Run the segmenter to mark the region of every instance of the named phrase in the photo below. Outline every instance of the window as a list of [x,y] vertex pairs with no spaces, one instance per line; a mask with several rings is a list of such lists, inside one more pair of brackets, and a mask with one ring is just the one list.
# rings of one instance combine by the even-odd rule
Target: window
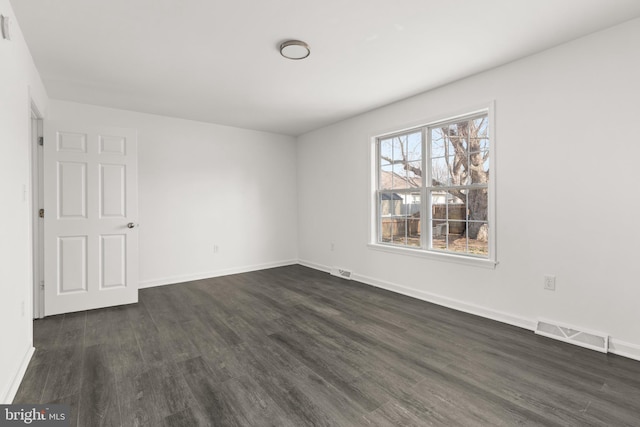
[[416,249],[427,252],[452,254],[475,258],[493,259],[492,211],[490,201],[492,197],[492,179],[490,174],[491,145],[488,110],[376,138],[376,244]]

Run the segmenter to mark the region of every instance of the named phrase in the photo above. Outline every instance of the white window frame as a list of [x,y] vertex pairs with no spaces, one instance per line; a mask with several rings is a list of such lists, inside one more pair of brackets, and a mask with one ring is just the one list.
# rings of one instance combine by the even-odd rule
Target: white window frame
[[[497,236],[496,211],[495,207],[496,193],[496,135],[494,103],[492,102],[487,105],[477,108],[471,108],[459,113],[437,118],[430,120],[423,120],[417,123],[396,128],[390,131],[377,132],[370,137],[370,180],[369,187],[370,197],[369,248],[374,250],[423,258],[489,268],[494,268],[498,264],[496,245]],[[425,181],[431,177],[430,162],[431,154],[430,137],[428,133],[428,128],[469,118],[486,113],[489,127],[489,146],[491,166],[491,174],[488,185],[488,207],[487,220],[489,227],[488,256],[484,257],[438,250],[428,248],[432,237],[431,218],[428,210],[431,206],[431,202],[426,199],[430,195]],[[421,223],[421,247],[413,247],[378,241],[379,231],[378,175],[380,170],[378,140],[418,130],[423,130],[423,145],[422,162],[425,175],[420,191],[424,219]]]

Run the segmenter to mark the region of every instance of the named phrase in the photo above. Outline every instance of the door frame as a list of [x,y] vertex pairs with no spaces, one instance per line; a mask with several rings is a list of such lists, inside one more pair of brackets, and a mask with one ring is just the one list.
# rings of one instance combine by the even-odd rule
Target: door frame
[[34,102],[32,100],[30,111],[30,130],[29,147],[31,178],[31,204],[32,270],[32,285],[33,319],[44,318],[44,220],[39,216],[39,211],[44,207],[43,182],[43,148],[40,144],[40,138],[43,138],[43,118]]

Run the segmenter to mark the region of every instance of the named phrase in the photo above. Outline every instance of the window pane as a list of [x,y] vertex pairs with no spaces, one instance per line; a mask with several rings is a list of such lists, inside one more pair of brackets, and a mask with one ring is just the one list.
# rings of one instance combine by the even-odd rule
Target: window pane
[[456,185],[467,185],[467,183],[469,172],[467,166],[467,153],[463,153],[463,155],[448,156],[447,161],[449,168],[449,177],[447,185],[451,186]]
[[448,218],[449,222],[448,231],[450,235],[453,235],[458,237],[464,235],[465,231],[466,223],[466,208],[465,204],[457,203],[452,203],[447,205]]
[[474,255],[478,255],[485,256],[489,255],[489,227],[488,223],[484,222],[480,223],[470,222],[469,224],[469,228],[479,230],[475,233],[476,237],[473,239],[469,236],[469,254]]
[[441,157],[432,159],[431,166],[432,184],[430,185],[437,186],[443,186],[448,185],[449,179],[449,175],[448,166],[446,158]]
[[467,208],[466,203],[460,203],[461,199],[454,196],[455,203],[449,203],[447,206],[447,231],[448,249],[455,252],[466,252],[466,230]]
[[401,215],[402,207],[402,199],[398,194],[391,192],[380,192],[378,199],[378,211],[380,219],[379,242],[391,242],[395,233],[394,224],[397,216]]
[[474,223],[470,223],[470,228],[477,228],[476,238],[473,239],[469,238],[469,253],[475,255],[488,256],[489,231],[488,222],[480,223]]
[[485,115],[484,117],[477,118],[472,121],[472,129],[473,129],[472,133],[479,138],[487,139],[489,135],[488,134],[488,119]]
[[432,240],[431,249],[442,250],[447,250],[447,239],[446,230],[444,230],[444,226],[440,226],[442,227],[437,228],[438,234],[434,232]]
[[440,128],[435,128],[431,130],[431,157],[441,157],[445,156],[445,141],[443,133]]
[[433,191],[429,194],[431,194],[432,213],[435,213],[435,207],[439,205],[444,205],[446,202],[448,192],[444,191]]
[[379,177],[380,189],[396,189],[419,188],[422,184],[421,180],[422,172],[421,168],[422,160],[422,132],[414,132],[408,134],[400,135],[380,140],[379,145],[380,166]]
[[392,157],[394,162],[399,161],[402,159],[403,149],[403,137],[399,136],[391,138],[392,150]]
[[392,145],[391,140],[387,139],[379,141],[379,148],[380,164],[381,166],[390,165],[390,161],[392,158]]
[[[488,217],[488,196],[486,187],[481,189],[472,189],[468,190],[468,206],[469,220],[474,221],[487,221]],[[474,230],[471,234],[471,238],[475,238],[475,232],[478,230]]]
[[393,243],[402,245],[406,244],[406,217],[395,217],[391,219],[390,224],[391,242]]
[[466,188],[458,190],[454,188],[446,192],[446,203],[451,204],[466,204],[467,198],[467,194],[468,190]]
[[421,227],[420,222],[422,206],[420,192],[409,192],[405,193],[401,192],[380,192],[379,197],[380,231],[379,241],[403,245],[418,247],[421,245],[420,236]]
[[449,125],[442,128],[443,133],[446,143],[445,148],[448,152],[445,154],[450,156],[454,154],[456,145],[461,144],[461,133],[459,127],[460,123],[454,123]]
[[406,195],[405,202],[405,214],[407,217],[407,245],[418,247],[421,245],[421,208],[422,210],[421,196],[420,192],[413,192]]
[[422,185],[422,164],[419,160],[418,162],[412,162],[407,165],[406,179],[409,187],[414,188],[420,188]]
[[389,189],[393,188],[393,167],[389,164],[385,166],[382,166],[378,177],[379,181],[378,186],[379,184],[379,189]]
[[489,144],[488,139],[482,138],[477,138],[476,142],[470,146],[470,147],[469,151],[472,152],[489,151]]
[[407,135],[407,141],[406,154],[407,152],[406,160],[410,162],[420,162],[422,158],[422,132],[417,132]]
[[458,172],[458,176],[453,180],[452,185],[470,185],[472,182],[473,178],[472,178],[475,172],[466,166],[470,160],[465,157],[463,165]]
[[406,172],[407,165],[403,164],[393,164],[392,184],[391,188],[396,189],[405,189],[411,187],[407,179],[407,170]]
[[[465,230],[466,222],[458,220],[451,220],[447,222],[449,227],[448,242],[448,249],[451,251],[461,253],[467,253],[467,240]],[[459,216],[461,213],[459,209],[457,210],[451,210],[452,217]]]
[[393,221],[390,217],[382,217],[381,220],[379,241],[387,243],[391,241],[392,225]]
[[489,180],[489,171],[490,161],[489,152],[484,152],[482,153],[483,159],[483,170],[486,174],[487,183]]
[[467,226],[467,232],[469,240],[469,253],[477,255],[488,255],[488,194],[487,189],[470,189],[468,196],[468,208],[469,222]]
[[446,192],[431,192],[432,204],[432,219],[431,223],[432,231],[432,240],[431,247],[437,249],[446,249],[447,246],[446,239],[448,233],[447,228],[447,224],[446,217],[447,219]]
[[397,215],[402,215],[402,198],[398,194],[390,192],[380,192],[379,195],[379,206],[378,213],[383,217]]

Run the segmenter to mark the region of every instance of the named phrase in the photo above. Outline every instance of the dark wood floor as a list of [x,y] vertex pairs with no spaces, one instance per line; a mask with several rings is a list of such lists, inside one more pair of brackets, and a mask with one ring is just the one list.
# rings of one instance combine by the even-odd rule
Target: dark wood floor
[[537,336],[530,332],[345,280],[299,266],[282,268],[142,290],[139,304],[58,316],[34,321],[35,354],[14,403],[64,403],[72,405],[72,426],[162,426],[230,425],[249,426],[396,426],[455,425],[640,426],[640,362],[587,350]]

